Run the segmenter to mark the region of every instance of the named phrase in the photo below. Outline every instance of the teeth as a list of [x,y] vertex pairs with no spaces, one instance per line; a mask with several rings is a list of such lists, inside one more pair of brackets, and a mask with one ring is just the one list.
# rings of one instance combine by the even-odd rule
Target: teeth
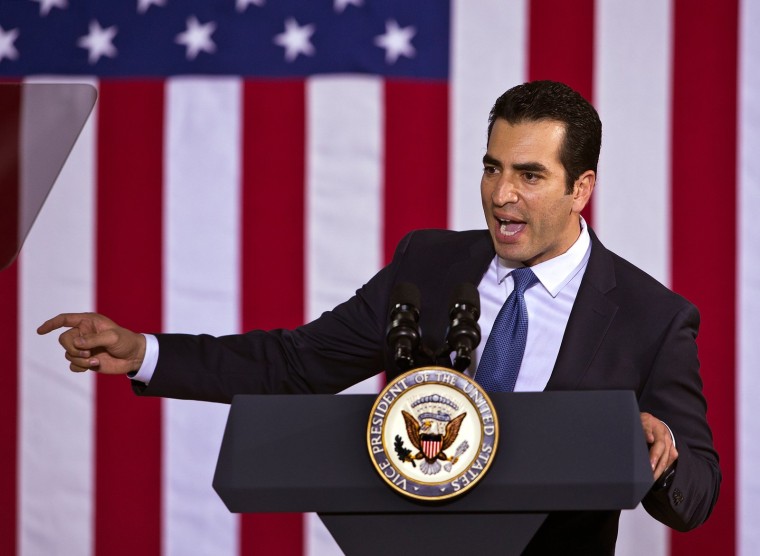
[[500,220],[500,234],[507,236],[513,236],[520,231],[520,226],[516,229],[510,230],[508,226],[512,222],[508,220]]

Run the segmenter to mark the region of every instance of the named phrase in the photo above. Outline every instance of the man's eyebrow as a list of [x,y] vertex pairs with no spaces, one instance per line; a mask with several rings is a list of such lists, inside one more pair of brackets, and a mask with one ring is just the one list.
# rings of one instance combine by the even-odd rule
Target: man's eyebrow
[[[511,168],[516,171],[521,172],[547,173],[548,169],[545,165],[539,162],[526,162],[524,163],[512,163]],[[486,165],[493,166],[501,168],[503,165],[501,161],[486,153],[483,157],[483,164]]]
[[488,154],[483,155],[483,164],[486,165],[501,167],[502,165],[500,161]]
[[526,162],[524,163],[513,163],[512,168],[517,171],[527,172],[542,173],[548,173],[548,168],[544,165],[539,162]]

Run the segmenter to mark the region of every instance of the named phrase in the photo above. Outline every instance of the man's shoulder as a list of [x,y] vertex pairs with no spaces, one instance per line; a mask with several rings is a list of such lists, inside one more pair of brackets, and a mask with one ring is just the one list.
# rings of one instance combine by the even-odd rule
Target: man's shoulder
[[399,242],[390,268],[395,272],[398,279],[409,280],[427,280],[431,282],[440,281],[444,275],[453,280],[468,281],[474,283],[478,283],[489,262],[495,254],[490,235],[487,230],[456,231],[439,229],[420,229],[409,233]]
[[681,308],[688,305],[693,305],[690,301],[672,290],[666,285],[641,268],[620,255],[605,248],[599,242],[598,247],[605,251],[613,265],[615,278],[615,288],[618,294],[636,302],[645,300],[648,305],[660,303],[675,308]]
[[409,248],[415,249],[442,248],[466,248],[470,246],[484,243],[489,245],[490,241],[490,236],[487,230],[473,230],[459,231],[443,229],[417,229],[406,234],[399,243],[399,248],[405,250]]

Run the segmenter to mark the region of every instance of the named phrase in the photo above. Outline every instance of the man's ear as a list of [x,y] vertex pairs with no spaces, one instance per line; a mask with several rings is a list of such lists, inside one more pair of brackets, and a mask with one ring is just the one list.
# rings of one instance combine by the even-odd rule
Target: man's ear
[[588,203],[595,186],[596,176],[595,172],[591,170],[587,170],[576,179],[573,189],[573,204],[572,211],[579,214]]

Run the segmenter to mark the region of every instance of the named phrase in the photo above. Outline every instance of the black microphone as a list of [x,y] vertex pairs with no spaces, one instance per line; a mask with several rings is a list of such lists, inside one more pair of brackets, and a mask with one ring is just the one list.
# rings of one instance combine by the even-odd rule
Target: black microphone
[[406,282],[396,284],[391,294],[390,303],[390,322],[387,332],[387,342],[393,352],[395,362],[402,371],[410,370],[414,364],[414,355],[419,346],[421,337],[419,322],[420,293],[416,285]]
[[463,283],[456,288],[452,296],[451,307],[449,312],[450,324],[447,334],[446,340],[451,350],[455,352],[453,368],[461,372],[468,368],[472,359],[471,354],[477,347],[481,339],[480,327],[477,322],[480,315],[480,305],[478,289],[472,283]]

